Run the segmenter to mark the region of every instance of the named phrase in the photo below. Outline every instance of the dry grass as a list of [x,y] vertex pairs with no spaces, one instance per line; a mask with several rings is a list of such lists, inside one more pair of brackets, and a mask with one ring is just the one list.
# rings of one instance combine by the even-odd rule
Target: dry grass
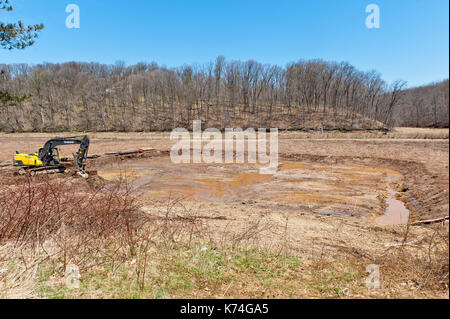
[[8,283],[14,286],[24,276],[36,272],[37,267],[44,263],[60,275],[65,273],[67,265],[76,264],[82,272],[103,264],[115,265],[122,262],[130,256],[139,255],[140,246],[146,238],[141,238],[146,232],[148,221],[138,215],[138,204],[126,185],[121,182],[96,189],[86,189],[82,192],[69,181],[51,180],[48,176],[34,177],[26,176],[22,184],[9,186],[1,190],[0,205],[0,234],[1,260],[5,263],[21,269],[19,274],[15,271],[9,272],[7,267],[1,279],[8,288]]
[[398,138],[413,138],[418,139],[416,138],[427,139],[449,139],[449,129],[447,128],[438,129],[434,128],[415,128],[403,127],[399,127],[392,130],[392,135]]
[[[300,251],[295,248],[295,238],[288,234],[289,219],[282,225],[274,225],[263,218],[218,229],[194,210],[186,207],[181,199],[169,200],[165,209],[154,215],[142,213],[139,202],[124,180],[92,188],[76,180],[52,179],[45,177],[25,177],[19,184],[11,182],[9,186],[2,188],[0,200],[0,297],[12,298],[237,298],[292,298],[441,297],[448,293],[448,227],[432,229],[426,237],[410,238],[409,228],[405,229],[404,243],[388,248],[377,259],[349,247],[331,249],[324,244],[312,245]],[[382,288],[376,291],[368,290],[365,285],[365,266],[372,263],[379,264],[382,275]],[[65,269],[70,264],[78,265],[81,273],[81,285],[79,289],[69,289],[65,283]],[[271,235],[270,245],[262,245],[269,231]]]
[[392,286],[401,285],[412,290],[448,291],[449,287],[449,236],[448,225],[436,225],[427,227],[430,229],[427,235],[416,238],[409,238],[409,226],[406,227],[403,242],[388,248],[383,255],[378,258],[376,262],[379,264],[386,276],[385,286]]

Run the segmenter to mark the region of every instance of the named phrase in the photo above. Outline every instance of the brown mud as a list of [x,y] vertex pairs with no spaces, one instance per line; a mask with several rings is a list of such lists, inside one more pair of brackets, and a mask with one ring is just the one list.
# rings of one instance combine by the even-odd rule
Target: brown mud
[[[242,195],[242,202],[255,200],[264,207],[275,207],[279,204],[281,210],[313,211],[323,214],[352,213],[351,207],[341,207],[345,205],[357,205],[359,215],[372,208],[375,216],[384,214],[388,206],[389,188],[396,192],[394,199],[401,201],[410,212],[410,221],[426,220],[448,216],[449,207],[448,160],[448,140],[355,139],[351,140],[339,139],[297,139],[289,133],[281,133],[279,141],[280,157],[280,166],[275,180],[269,182],[270,190],[262,189],[262,185],[268,184],[255,179],[256,168],[248,167],[224,169],[224,175],[210,176],[204,167],[178,169],[172,166],[159,167],[160,172],[146,172],[145,167],[129,174],[129,178],[139,183],[152,194],[161,198],[169,194],[177,193],[187,197],[199,197],[225,201],[234,196],[237,202]],[[101,154],[145,147],[153,147],[155,151],[144,154],[93,159],[88,160],[88,170],[99,170],[114,169],[109,174],[121,175],[119,168],[110,165],[156,158],[168,158],[170,147],[175,142],[168,140],[167,136],[157,135],[97,133],[93,135],[90,154]],[[0,143],[3,150],[0,159],[7,163],[16,149],[22,151],[31,151],[46,141],[47,135],[31,134],[0,136]],[[390,186],[387,180],[390,171],[401,173],[401,182]],[[184,184],[182,180],[184,174],[183,169],[187,169],[186,174],[195,178]],[[152,186],[150,181],[155,178],[154,174],[165,177],[160,180],[156,179]],[[0,169],[0,176],[8,172],[8,169]],[[236,187],[236,185],[250,183],[247,187]],[[216,167],[212,169],[220,172],[220,168]],[[357,166],[355,172],[350,168]],[[72,151],[69,146],[67,154]],[[375,193],[379,199],[374,200]]]
[[[390,197],[391,185],[395,177],[395,186],[401,188],[403,177],[401,173],[387,168],[362,165],[349,165],[337,164],[332,166],[307,162],[281,161],[277,174],[271,175],[260,174],[258,165],[251,164],[173,164],[168,157],[163,156],[152,159],[118,161],[101,165],[97,171],[99,176],[108,182],[126,177],[144,198],[172,199],[176,198],[230,204],[251,203],[254,207],[285,212],[314,213],[325,215],[341,215],[356,216],[372,222],[380,219],[386,211],[393,215],[400,213],[392,204],[395,200]],[[398,224],[398,218],[394,217],[392,224]],[[407,223],[408,219],[403,218],[401,223]],[[389,218],[383,224],[390,224]]]

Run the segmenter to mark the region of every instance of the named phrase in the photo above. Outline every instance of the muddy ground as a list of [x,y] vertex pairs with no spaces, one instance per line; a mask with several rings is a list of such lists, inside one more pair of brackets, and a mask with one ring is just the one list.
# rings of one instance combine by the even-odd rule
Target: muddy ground
[[[316,134],[280,133],[279,142],[279,172],[271,178],[257,175],[258,167],[253,165],[207,165],[201,164],[171,165],[168,157],[161,162],[135,163],[129,160],[122,164],[98,162],[92,164],[90,169],[96,169],[108,175],[107,170],[125,170],[130,167],[138,176],[136,183],[148,190],[148,197],[163,198],[170,194],[196,200],[228,203],[235,202],[256,201],[258,207],[297,212],[310,212],[361,215],[373,220],[385,211],[389,194],[401,200],[411,212],[411,221],[448,216],[449,168],[449,139],[416,139],[407,137],[418,136],[404,129],[396,137],[377,133],[366,135],[327,135],[325,139]],[[175,142],[168,139],[168,133],[126,134],[99,133],[91,135],[90,155],[150,147],[167,152]],[[53,134],[2,134],[0,138],[0,163],[10,161],[15,151],[34,152]],[[70,147],[62,149],[63,156],[69,156],[77,148]],[[438,134],[428,130],[429,137],[443,137],[442,130],[437,130]]]
[[[210,229],[226,231],[235,229],[244,229],[256,221],[266,226],[260,244],[267,246],[275,245],[275,241],[284,236],[291,250],[303,254],[314,254],[340,251],[370,259],[380,255],[385,249],[396,245],[404,239],[405,223],[449,216],[449,139],[418,139],[405,136],[384,138],[378,135],[371,138],[338,135],[325,138],[315,135],[306,136],[293,133],[281,133],[279,139],[279,164],[277,173],[273,175],[261,175],[256,164],[173,164],[167,154],[174,142],[169,140],[167,134],[125,134],[100,133],[91,135],[90,155],[152,147],[159,151],[144,158],[137,159],[120,157],[112,160],[92,160],[88,162],[88,169],[106,181],[113,181],[125,176],[138,193],[145,212],[156,215],[164,214],[169,209],[179,209],[181,214],[186,211],[208,222]],[[15,150],[32,153],[52,135],[15,134],[11,135],[0,135],[1,154],[0,163],[11,160]],[[408,230],[417,241],[429,235],[427,227],[416,226]],[[63,155],[70,155],[71,149],[63,151]]]

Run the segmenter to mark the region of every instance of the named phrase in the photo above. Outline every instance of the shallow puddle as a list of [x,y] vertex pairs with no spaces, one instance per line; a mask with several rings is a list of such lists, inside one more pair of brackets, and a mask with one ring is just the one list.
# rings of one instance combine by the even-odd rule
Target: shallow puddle
[[401,201],[394,198],[397,192],[389,188],[387,191],[389,195],[386,201],[387,207],[384,215],[379,217],[375,219],[375,223],[382,225],[398,225],[407,224],[409,220],[410,211],[406,208],[404,203]]
[[134,180],[140,177],[146,176],[146,172],[142,171],[125,170],[117,169],[107,169],[105,170],[99,170],[98,169],[97,174],[103,178],[108,181],[112,181],[117,180],[121,178],[125,178],[130,180]]
[[288,163],[282,164],[279,170],[282,171],[296,169],[302,169],[307,167],[306,165],[302,163],[292,162],[293,163]]
[[273,175],[260,174],[257,166],[253,164],[172,164],[169,158],[151,160],[135,161],[97,170],[100,175],[109,181],[124,176],[129,178],[137,189],[149,198],[168,198],[181,197],[194,200],[218,201],[232,203],[253,202],[257,207],[268,208],[283,211],[303,212],[307,211],[327,215],[365,216],[380,224],[395,224],[407,222],[409,213],[403,203],[395,198],[395,191],[389,189],[389,195],[386,200],[387,208],[384,212],[379,194],[390,183],[402,177],[400,173],[388,169],[363,166],[333,165],[322,165],[299,162],[285,162],[281,164],[277,173]]
[[271,175],[254,173],[242,173],[232,175],[232,180],[205,179],[197,179],[196,181],[200,182],[206,185],[210,188],[211,194],[217,197],[222,197],[225,195],[230,195],[234,189],[235,190],[253,185],[258,184],[269,182],[273,179]]

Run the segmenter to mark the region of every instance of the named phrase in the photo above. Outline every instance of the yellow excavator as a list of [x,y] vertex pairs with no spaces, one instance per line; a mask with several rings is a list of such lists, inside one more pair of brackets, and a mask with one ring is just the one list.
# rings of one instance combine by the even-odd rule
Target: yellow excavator
[[40,147],[37,153],[26,154],[22,154],[17,151],[14,156],[13,165],[34,171],[38,170],[60,168],[64,170],[65,169],[61,164],[61,158],[58,146],[71,145],[79,144],[80,146],[78,151],[74,155],[74,162],[79,174],[84,177],[88,176],[85,171],[85,161],[87,157],[90,141],[87,135],[82,136],[62,137],[56,137],[46,142],[43,147]]

